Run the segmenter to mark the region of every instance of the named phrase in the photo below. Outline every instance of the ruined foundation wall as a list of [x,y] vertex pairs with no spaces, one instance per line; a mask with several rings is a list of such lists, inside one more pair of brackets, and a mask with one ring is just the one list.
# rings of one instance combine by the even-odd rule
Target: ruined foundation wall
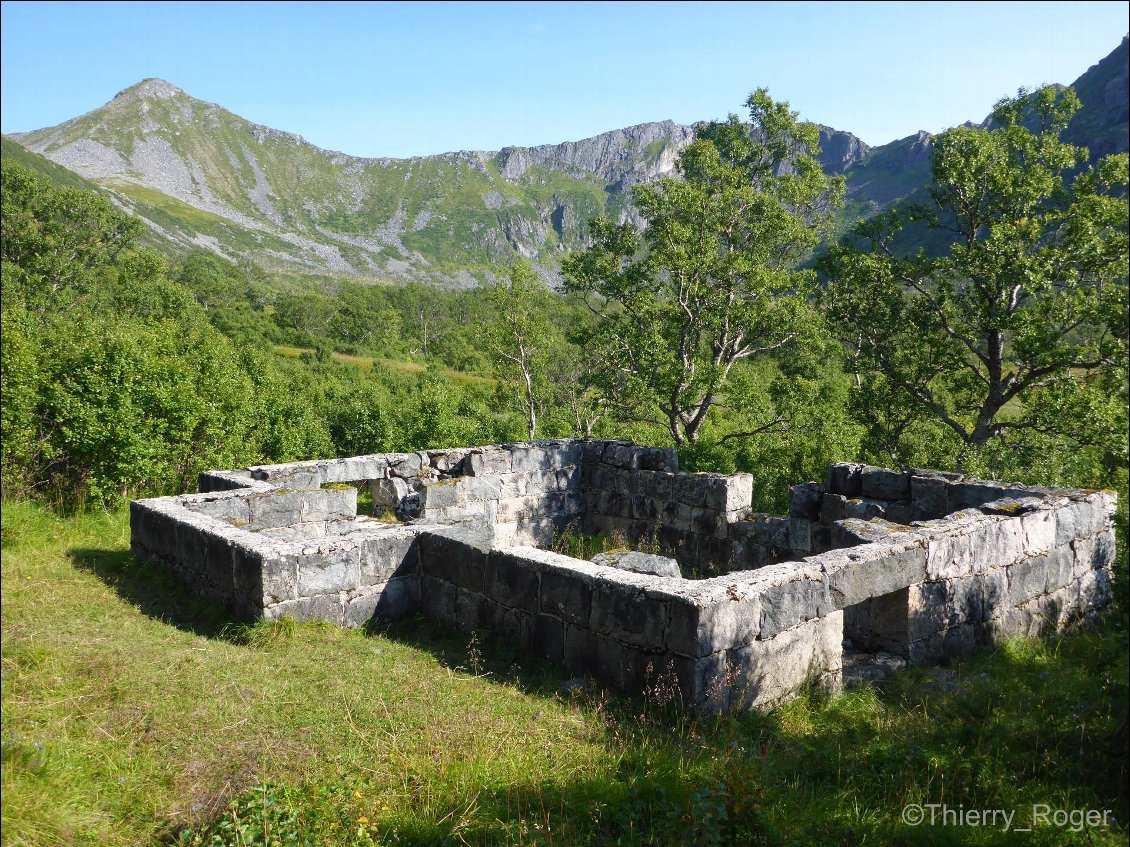
[[[749,475],[678,474],[673,451],[587,439],[278,465],[201,475],[202,494],[139,501],[130,506],[134,555],[163,560],[195,590],[248,617],[318,618],[349,626],[391,620],[417,610],[466,631],[490,629],[517,639],[530,650],[623,690],[638,691],[662,679],[693,706],[710,709],[767,707],[812,684],[831,691],[839,687],[844,636],[863,648],[897,652],[913,663],[941,661],[1013,634],[1034,635],[1085,623],[1109,603],[1114,496],[1108,492],[1056,491],[988,483],[927,471],[904,473],[857,465],[833,465],[825,481],[793,487],[789,517],[751,516]],[[708,579],[647,576],[535,549],[564,526],[657,540],[687,567],[722,572]],[[411,519],[399,525],[356,514],[357,484],[372,487],[376,508],[392,507]]]

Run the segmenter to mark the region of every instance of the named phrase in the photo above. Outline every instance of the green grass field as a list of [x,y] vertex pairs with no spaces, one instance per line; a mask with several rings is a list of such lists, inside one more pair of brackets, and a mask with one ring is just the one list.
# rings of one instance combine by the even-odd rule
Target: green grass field
[[[1125,632],[1116,627],[1050,642],[1012,642],[954,667],[914,670],[880,690],[862,689],[832,700],[807,697],[771,712],[718,719],[683,714],[660,685],[644,699],[616,699],[599,692],[561,693],[567,673],[480,634],[471,639],[413,620],[384,633],[369,633],[285,622],[243,628],[211,604],[192,598],[158,567],[131,559],[125,512],[58,518],[34,505],[3,504],[2,639],[2,835],[4,845],[277,844],[344,845],[921,844],[1125,844],[1127,811],[1127,653]],[[1033,803],[1064,811],[1109,810],[1107,826],[1057,826],[1052,814],[1030,834],[1004,830],[1003,825],[905,825],[899,816],[907,803],[1014,812],[1012,828],[1029,825]]]
[[[419,374],[427,371],[427,364],[418,362],[332,352],[332,357],[337,361],[355,366],[366,372],[371,371],[376,364],[394,371],[412,374]],[[491,378],[448,368],[443,368],[440,373],[447,379],[459,384],[494,385],[496,381]],[[272,348],[280,355],[290,358],[296,358],[305,353],[313,353],[313,349],[275,343]]]

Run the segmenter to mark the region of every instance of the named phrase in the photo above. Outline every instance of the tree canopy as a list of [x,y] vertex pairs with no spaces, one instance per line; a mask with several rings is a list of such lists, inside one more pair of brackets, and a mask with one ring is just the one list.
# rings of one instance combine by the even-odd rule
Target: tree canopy
[[[827,318],[852,358],[857,382],[855,405],[868,424],[872,445],[902,463],[908,458],[907,434],[924,420],[938,425],[964,461],[987,451],[1121,442],[1124,463],[1127,344],[1127,155],[1109,157],[1086,166],[1088,152],[1059,139],[1079,103],[1074,94],[1048,87],[997,103],[989,128],[961,127],[946,132],[934,142],[930,204],[894,210],[864,223],[823,258],[820,295]],[[914,227],[945,234],[950,247],[935,256],[922,249],[909,255],[899,250],[899,235]]]
[[[664,425],[676,446],[696,442],[712,409],[724,402],[735,364],[755,356],[786,348],[808,330],[811,320],[802,290],[807,273],[797,266],[830,226],[830,211],[842,196],[842,179],[826,177],[815,157],[820,134],[816,125],[799,122],[786,103],[774,102],[763,89],[748,97],[749,123],[732,114],[727,120],[698,126],[697,137],[678,158],[677,175],[634,188],[633,195],[643,226],[599,217],[591,222],[593,246],[564,260],[567,290],[583,297],[599,319],[588,344],[605,397],[615,400],[622,417]],[[773,413],[729,437],[769,429],[781,422]]]

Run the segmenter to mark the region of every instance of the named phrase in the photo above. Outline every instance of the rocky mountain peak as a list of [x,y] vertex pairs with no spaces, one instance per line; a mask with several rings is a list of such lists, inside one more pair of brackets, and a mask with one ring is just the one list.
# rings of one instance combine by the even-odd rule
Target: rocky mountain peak
[[145,79],[121,91],[114,97],[113,101],[135,98],[144,99],[167,99],[186,94],[185,92],[176,86],[162,79],[153,77]]

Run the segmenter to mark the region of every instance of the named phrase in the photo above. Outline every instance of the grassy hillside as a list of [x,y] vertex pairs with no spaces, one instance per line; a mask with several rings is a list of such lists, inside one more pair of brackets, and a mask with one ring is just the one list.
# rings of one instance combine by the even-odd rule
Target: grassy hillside
[[[562,695],[563,672],[498,643],[460,636],[413,622],[382,634],[282,623],[242,629],[217,608],[189,596],[159,568],[130,558],[124,512],[60,519],[22,502],[3,504],[3,725],[2,808],[4,845],[251,844],[993,844],[1125,844],[1127,808],[1125,633],[1113,630],[1046,643],[1014,642],[957,666],[904,673],[884,693],[867,688],[830,701],[806,698],[768,714],[716,719],[680,714],[661,685],[643,701],[613,699],[598,692]],[[1063,809],[1108,809],[1119,822],[1106,828],[1042,825],[1026,836],[991,826],[907,826],[899,818],[907,802],[1015,810],[1017,827],[1028,824],[1033,803]]]
[[[127,199],[136,212],[182,247],[207,245],[279,270],[353,275],[383,281],[417,278],[457,285],[492,278],[495,268],[520,254],[553,269],[559,251],[580,245],[588,219],[601,212],[619,213],[626,201],[621,180],[660,169],[680,128],[657,124],[609,133],[609,140],[591,139],[564,153],[553,148],[525,148],[497,154],[464,152],[405,159],[363,159],[317,148],[297,136],[251,123],[215,104],[201,101],[160,80],[147,80],[122,92],[103,107],[54,127],[17,135],[14,141],[88,177]],[[577,156],[584,166],[560,156]]]

